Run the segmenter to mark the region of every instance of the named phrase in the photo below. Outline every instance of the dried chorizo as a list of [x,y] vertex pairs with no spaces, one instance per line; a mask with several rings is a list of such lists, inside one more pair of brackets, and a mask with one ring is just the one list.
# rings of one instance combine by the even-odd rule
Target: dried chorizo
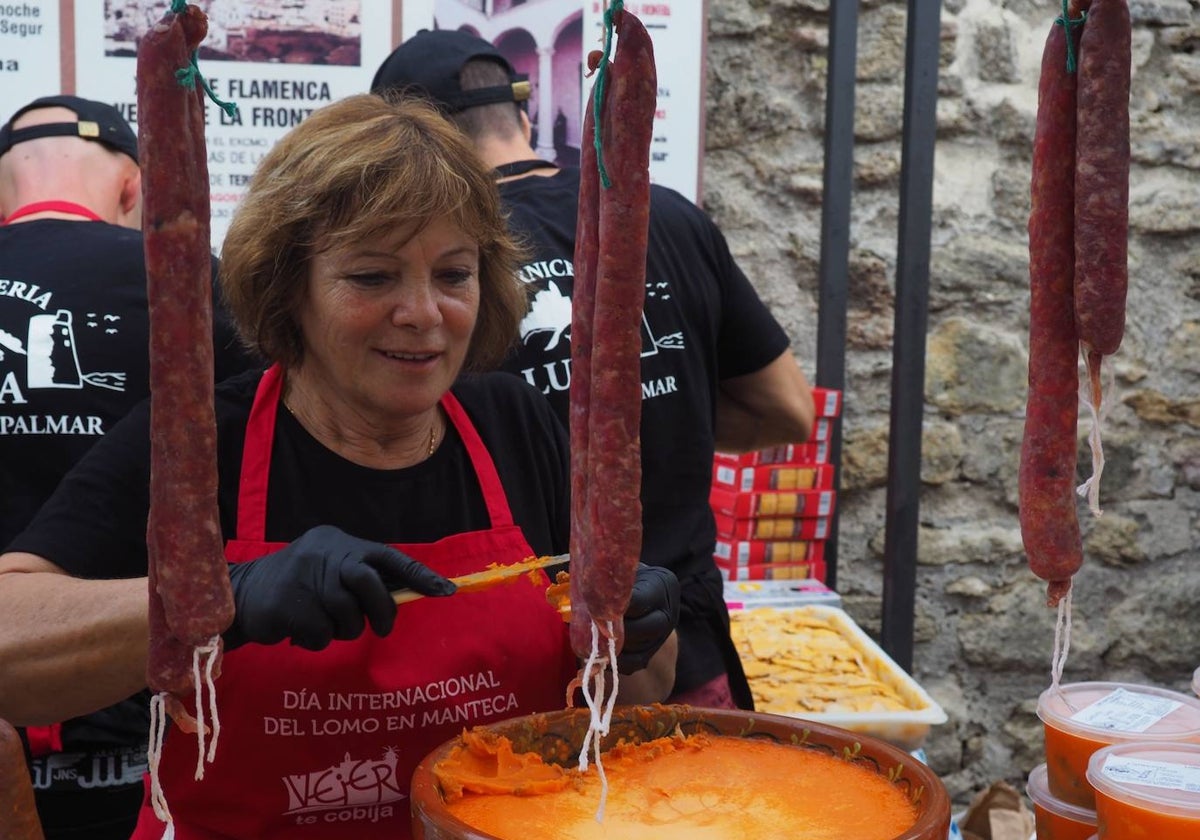
[[234,610],[217,513],[216,435],[213,399],[211,268],[207,158],[204,135],[204,92],[198,83],[186,88],[177,77],[177,70],[189,68],[193,54],[207,33],[207,18],[191,4],[181,13],[168,12],[142,39],[138,52],[139,143],[143,180],[143,215],[150,323],[151,448],[151,503],[147,532],[154,626],[160,617],[178,646],[159,636],[151,640],[150,687],[179,693],[176,678],[183,663],[170,663],[172,648],[204,646],[231,624]]
[[604,628],[620,647],[623,615],[632,590],[641,546],[640,369],[642,314],[645,290],[645,264],[649,219],[649,154],[657,90],[652,41],[639,19],[619,9],[612,17],[619,41],[616,59],[596,81],[604,85],[600,113],[600,151],[610,184],[599,190],[596,173],[598,153],[585,142],[576,247],[576,285],[573,297],[571,421],[573,456],[587,463],[583,476],[576,474],[571,488],[584,494],[572,506],[583,519],[572,527],[584,541],[572,549],[572,647],[591,649],[590,627]]
[[630,597],[640,553],[642,531],[640,433],[641,403],[640,358],[649,216],[649,155],[657,87],[650,37],[636,17],[619,11],[613,20],[620,40],[617,55],[609,72],[601,137],[611,186],[600,193],[599,242],[608,244],[599,254],[594,310],[594,340],[591,377],[589,468],[594,486],[588,501],[593,510],[590,576],[585,577],[585,598],[594,620],[620,622]]
[[20,737],[8,721],[0,720],[0,836],[6,840],[43,840],[44,836],[36,809],[32,784]]
[[1074,291],[1077,327],[1087,370],[1087,401],[1093,417],[1090,439],[1094,474],[1078,489],[1087,496],[1093,513],[1100,515],[1099,480],[1105,464],[1100,429],[1106,410],[1102,381],[1103,357],[1115,353],[1123,340],[1127,289],[1128,182],[1130,159],[1128,106],[1131,68],[1131,25],[1127,0],[1091,0],[1081,40],[1077,107],[1078,135],[1075,175],[1075,247],[1076,267]]
[[1129,103],[1131,64],[1131,24],[1127,0],[1091,0],[1080,43],[1077,104],[1078,138],[1075,165],[1075,273],[1074,296],[1079,338],[1088,352],[1106,356],[1115,353],[1123,339],[1128,276],[1127,253],[1129,174],[1130,166]]
[[1030,269],[1030,308],[1028,394],[1019,473],[1019,513],[1022,538],[1032,572],[1048,582],[1048,603],[1053,607],[1068,592],[1071,578],[1082,565],[1082,549],[1075,494],[1078,409],[1078,340],[1075,327],[1073,288],[1075,252],[1073,203],[1076,132],[1076,75],[1067,69],[1067,38],[1078,39],[1077,30],[1056,23],[1047,37],[1042,60],[1032,172],[1029,229]]
[[589,417],[596,272],[599,249],[599,179],[595,146],[590,140],[594,133],[593,108],[586,108],[583,125],[579,198],[574,257],[574,283],[572,295],[571,366],[569,405],[569,422],[572,482],[570,556],[571,643],[577,656],[586,659],[592,650],[591,619],[584,600],[583,582],[589,575],[591,563],[591,539],[588,501],[589,477]]

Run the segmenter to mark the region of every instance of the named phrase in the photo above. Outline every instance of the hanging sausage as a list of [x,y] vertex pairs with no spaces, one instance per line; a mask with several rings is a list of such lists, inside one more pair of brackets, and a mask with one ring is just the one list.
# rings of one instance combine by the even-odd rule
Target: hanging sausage
[[[177,1],[140,41],[137,59],[138,129],[143,191],[143,220],[150,328],[151,446],[150,506],[147,533],[149,576],[150,642],[146,684],[153,690],[150,762],[154,802],[161,819],[170,820],[157,780],[157,759],[168,714],[182,730],[198,734],[197,778],[202,778],[205,759],[212,761],[219,731],[213,681],[219,674],[222,632],[233,622],[234,606],[218,519],[213,356],[209,185],[204,127],[204,90],[193,58],[207,31],[207,19],[198,7]],[[207,755],[204,745],[211,727]]]

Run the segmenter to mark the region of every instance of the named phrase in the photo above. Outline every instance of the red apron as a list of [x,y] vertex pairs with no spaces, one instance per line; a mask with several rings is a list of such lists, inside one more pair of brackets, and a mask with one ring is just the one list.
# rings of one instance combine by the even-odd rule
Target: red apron
[[[545,600],[545,586],[522,577],[518,582],[445,598],[424,599],[401,606],[392,633],[380,640],[368,628],[358,640],[332,643],[325,651],[311,652],[285,643],[269,646],[249,644],[227,654],[216,686],[221,729],[216,759],[195,782],[197,739],[173,729],[167,733],[160,766],[162,786],[173,817],[177,840],[301,838],[383,838],[401,840],[411,837],[408,795],[413,768],[430,750],[474,724],[563,707],[565,687],[576,667],[563,622]],[[492,459],[459,402],[449,392],[440,401],[468,451],[490,515],[491,529],[449,536],[432,543],[395,546],[448,577],[527,558],[533,553],[513,519]],[[248,421],[239,494],[237,537],[226,545],[229,562],[244,562],[284,547],[265,540],[267,480],[283,374],[277,365],[263,375]],[[145,800],[133,840],[160,840],[165,829]],[[316,491],[343,492],[340,488],[312,488]]]

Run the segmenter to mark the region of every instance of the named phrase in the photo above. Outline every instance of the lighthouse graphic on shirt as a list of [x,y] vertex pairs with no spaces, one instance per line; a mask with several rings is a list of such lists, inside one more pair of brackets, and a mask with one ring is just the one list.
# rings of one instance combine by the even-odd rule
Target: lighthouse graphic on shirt
[[[30,389],[82,389],[85,384],[120,391],[124,390],[125,376],[124,372],[83,373],[77,353],[72,312],[64,308],[52,313],[39,314],[29,317],[25,343],[13,334],[0,329],[0,361],[5,360],[6,354],[25,358],[25,386]],[[93,313],[89,317],[88,326],[97,327],[100,319],[112,324],[120,319],[117,315],[98,315]],[[109,325],[105,330],[115,333],[116,327]]]
[[[563,293],[555,281],[546,281],[546,288],[539,291],[533,297],[529,311],[520,324],[520,334],[522,345],[536,343],[547,352],[556,351],[564,340],[569,341],[572,313],[572,299]],[[642,357],[653,355],[664,349],[683,349],[682,333],[676,332],[660,338],[656,336],[644,311],[643,314],[643,342]],[[667,287],[667,283],[647,284],[647,299],[658,296],[669,300],[669,296],[662,288],[654,289],[650,287]]]
[[108,311],[58,305],[54,292],[38,285],[0,277],[0,438],[15,436],[69,436],[92,437],[104,435],[106,426],[124,413],[129,374],[127,369],[95,370],[97,358],[104,367],[127,353],[113,352],[128,345],[125,316]]
[[[525,264],[521,272],[522,279],[537,288],[531,299],[529,311],[520,323],[519,373],[532,385],[546,395],[567,393],[570,385],[570,337],[572,313],[572,298],[563,291],[563,284],[574,277],[573,266],[565,258]],[[653,327],[651,315],[658,304],[666,304],[671,298],[669,283],[647,281],[642,320],[642,360],[655,356],[665,350],[684,350],[685,346],[683,333],[677,330],[660,335]],[[676,392],[678,385],[674,376],[655,376],[642,382],[643,399]]]

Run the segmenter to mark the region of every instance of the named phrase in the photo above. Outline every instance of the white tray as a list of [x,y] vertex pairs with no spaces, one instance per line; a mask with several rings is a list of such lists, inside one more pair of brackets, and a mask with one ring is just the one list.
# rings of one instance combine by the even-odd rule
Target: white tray
[[[855,712],[772,712],[823,723],[881,738],[906,750],[916,750],[924,741],[932,725],[945,723],[948,718],[942,707],[908,674],[893,660],[841,608],[816,604],[793,606],[769,605],[775,609],[808,611],[832,625],[844,639],[860,652],[868,666],[903,699],[910,709],[901,711]],[[756,607],[748,604],[741,609],[752,609]],[[731,612],[738,608],[730,606]]]
[[759,606],[794,606],[812,604],[840,607],[842,602],[840,595],[818,580],[810,579],[787,580],[726,581],[724,585],[724,598],[729,609],[749,609]]

